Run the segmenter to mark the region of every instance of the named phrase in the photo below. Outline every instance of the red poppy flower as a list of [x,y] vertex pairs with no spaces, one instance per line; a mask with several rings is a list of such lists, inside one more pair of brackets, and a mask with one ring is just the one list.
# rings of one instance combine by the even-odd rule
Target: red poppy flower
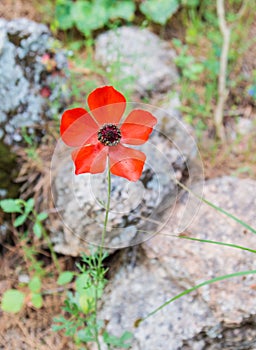
[[62,140],[69,146],[78,148],[72,152],[72,158],[75,164],[75,174],[90,173],[94,174],[104,172],[106,165],[107,158],[109,158],[110,170],[112,174],[126,178],[131,181],[136,181],[140,178],[146,158],[145,154],[141,151],[124,146],[124,144],[129,145],[141,145],[147,141],[157,121],[155,117],[149,112],[142,110],[133,110],[120,125],[120,121],[124,113],[126,106],[126,102],[125,97],[111,86],[105,86],[95,89],[88,97],[88,105],[91,111],[91,114],[82,108],[75,108],[64,112],[62,116],[60,129]]

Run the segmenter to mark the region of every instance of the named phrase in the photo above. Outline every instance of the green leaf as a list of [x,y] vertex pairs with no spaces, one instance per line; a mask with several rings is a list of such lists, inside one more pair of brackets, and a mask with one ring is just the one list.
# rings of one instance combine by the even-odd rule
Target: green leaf
[[185,77],[193,81],[199,80],[200,76],[200,75],[204,70],[204,65],[197,63],[191,62],[190,66],[189,63],[185,69],[183,69],[183,73],[184,77]]
[[[77,277],[75,285],[76,285],[76,291],[78,292],[79,296],[84,295],[85,295],[89,298],[93,298],[95,295],[95,285],[93,285],[92,281],[88,273],[86,272],[84,272]],[[98,297],[101,297],[103,293],[104,287],[104,281],[99,281],[98,286]]]
[[200,0],[182,0],[181,2],[183,6],[192,7],[198,7],[196,6],[200,5]]
[[71,14],[73,3],[73,2],[69,0],[64,0],[66,1],[58,1],[56,5],[55,14],[57,25],[60,29],[66,30],[72,28],[72,27],[74,23]]
[[0,201],[0,206],[3,211],[7,213],[22,213],[21,204],[18,200],[12,199],[5,199]]
[[34,200],[35,199],[31,198],[27,200],[25,206],[25,214],[27,214],[27,215],[33,210],[34,204]]
[[33,226],[33,231],[37,238],[38,237],[40,239],[42,235],[42,227],[41,223],[37,221]]
[[85,343],[94,341],[95,339],[95,337],[91,329],[89,328],[84,328],[86,329],[82,329],[77,332],[77,336],[80,341]]
[[34,276],[36,277],[33,277],[29,283],[29,285],[28,285],[30,290],[33,292],[35,292],[35,293],[40,291],[41,287],[41,281],[39,277],[38,276]]
[[76,290],[77,292],[82,294],[89,285],[91,285],[90,277],[89,276],[87,272],[81,274],[77,277],[75,285],[76,285]]
[[105,343],[108,345],[112,345],[115,347],[126,349],[130,348],[131,344],[126,341],[128,341],[132,339],[133,335],[131,332],[126,332],[120,337],[119,337],[112,335],[105,331],[103,334],[103,338]]
[[61,273],[58,278],[57,283],[59,285],[64,285],[71,282],[72,278],[73,280],[74,273],[70,271],[66,271],[62,273]]
[[126,331],[125,331],[121,337],[122,341],[124,341],[131,340],[133,337],[133,333]]
[[79,296],[79,305],[84,314],[87,314],[95,308],[95,304],[94,299],[93,297],[89,297],[85,293]]
[[26,221],[27,217],[27,214],[23,214],[19,216],[15,219],[15,220],[13,224],[15,228],[16,227],[20,226]]
[[23,304],[24,304],[25,296],[22,292],[19,291],[14,289],[9,289],[11,290],[7,290],[3,295],[2,301],[2,305],[1,306],[3,311],[9,312],[11,313],[15,313],[19,312],[22,308]]
[[151,20],[157,23],[164,25],[167,21],[177,10],[179,6],[179,1],[177,0],[146,0],[141,3],[140,8],[141,12],[147,17]]
[[78,2],[73,3],[71,15],[73,19],[78,30],[82,32],[85,36],[89,36],[93,30],[101,28],[108,22],[108,18],[107,11],[104,5],[102,5],[102,1],[99,1],[91,3],[87,1],[81,0],[76,1]]
[[31,302],[34,307],[39,309],[40,308],[43,306],[43,299],[41,294],[39,293],[32,293],[31,296]]
[[136,9],[135,5],[133,1],[115,1],[112,5],[108,7],[107,14],[109,18],[109,19],[113,20],[119,18],[124,19],[128,21],[130,21],[133,19],[135,10]]
[[46,212],[42,212],[37,215],[37,220],[39,221],[43,221],[47,219],[48,218],[48,214]]

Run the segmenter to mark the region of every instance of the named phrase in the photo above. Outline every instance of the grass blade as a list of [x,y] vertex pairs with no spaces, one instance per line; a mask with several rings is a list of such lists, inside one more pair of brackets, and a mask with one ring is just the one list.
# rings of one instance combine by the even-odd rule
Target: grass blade
[[256,229],[255,229],[248,224],[243,221],[237,217],[228,212],[214,204],[210,202],[204,198],[199,196],[192,191],[183,184],[176,179],[175,178],[176,183],[182,188],[189,193],[193,195],[200,200],[211,207],[229,217],[240,224],[247,229],[253,233],[256,234]]
[[166,306],[185,295],[186,295],[204,286],[220,281],[236,277],[249,275],[256,274],[256,270],[251,270],[247,271],[242,271],[217,277],[214,278],[203,282],[192,287],[178,294],[161,305],[151,312],[145,317],[136,321],[135,322],[136,327],[137,326],[143,321],[147,319],[155,314]]
[[196,238],[187,236],[183,236],[182,235],[178,236],[175,236],[184,239],[195,241],[199,241],[200,242],[214,244],[219,245],[226,246],[247,251],[254,253],[256,253],[256,250],[251,249],[249,248],[234,244],[222,242],[209,240],[205,239]]

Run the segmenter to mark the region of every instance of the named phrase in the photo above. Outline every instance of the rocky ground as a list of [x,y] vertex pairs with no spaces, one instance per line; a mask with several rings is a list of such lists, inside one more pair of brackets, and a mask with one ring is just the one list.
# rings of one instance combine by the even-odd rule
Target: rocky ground
[[[236,272],[255,269],[255,264],[252,253],[232,248],[186,240],[173,235],[180,215],[186,208],[186,201],[182,198],[175,208],[173,215],[167,218],[166,226],[153,238],[142,244],[137,255],[134,249],[130,254],[124,254],[122,264],[115,274],[108,287],[108,292],[105,298],[101,316],[108,320],[108,329],[117,335],[128,329],[134,332],[135,340],[133,349],[143,350],[165,349],[180,350],[191,349],[195,350],[212,349],[218,350],[237,349],[256,349],[255,317],[256,313],[255,290],[255,275],[231,279],[206,286],[172,303],[146,320],[137,328],[133,329],[134,321],[143,317],[172,297],[197,284],[215,277]],[[234,215],[241,217],[249,224],[254,225],[255,199],[250,194],[256,190],[256,182],[251,180],[244,180],[228,177],[222,177],[210,180],[205,183],[204,194],[207,199],[225,209]],[[255,249],[255,238],[253,233],[247,231],[239,224],[217,212],[206,204],[202,204],[196,216],[183,233],[190,237],[231,243]]]
[[[140,97],[148,98],[155,107],[159,122],[158,129],[153,136],[148,151],[150,155],[145,177],[138,184],[138,188],[129,188],[114,199],[122,214],[113,211],[110,222],[127,234],[120,239],[119,234],[109,237],[107,244],[111,251],[113,261],[110,279],[100,313],[110,331],[117,335],[127,329],[134,333],[133,350],[154,350],[158,349],[179,350],[256,350],[256,327],[255,278],[251,275],[235,278],[204,287],[170,304],[135,328],[134,322],[185,289],[217,276],[240,271],[256,269],[252,253],[229,247],[191,241],[176,237],[182,233],[189,237],[226,242],[255,249],[255,236],[239,224],[217,212],[205,204],[201,205],[193,196],[181,195],[174,181],[174,177],[187,183],[192,190],[201,196],[204,186],[204,197],[242,219],[253,226],[255,217],[255,199],[256,181],[224,176],[226,170],[225,165],[232,170],[232,164],[222,163],[220,169],[213,169],[211,160],[207,159],[207,175],[208,179],[203,187],[203,168],[196,145],[194,131],[183,121],[179,111],[180,102],[177,94],[166,94],[167,89],[176,92],[178,73],[173,61],[174,53],[166,43],[146,29],[142,31],[135,27],[124,27],[116,31],[109,31],[98,36],[95,47],[95,57],[104,68],[114,76],[116,64],[121,64],[122,69],[117,78],[129,80],[129,88]],[[0,75],[0,86],[6,87],[9,80],[14,89],[4,90],[4,97],[0,109],[0,118],[5,142],[19,146],[21,126],[32,128],[40,121],[42,129],[66,103],[64,89],[66,77],[62,70],[66,65],[66,58],[62,51],[55,50],[49,43],[52,37],[47,27],[27,20],[11,20],[15,14],[37,18],[32,6],[26,7],[27,2],[4,1],[5,10],[0,6],[0,14],[6,18],[0,21],[0,70],[5,73]],[[61,217],[52,225],[51,236],[57,252],[62,254],[61,262],[72,269],[75,261],[64,255],[78,256],[81,250],[81,241],[95,243],[90,233],[100,232],[102,209],[95,201],[95,194],[100,193],[102,184],[85,176],[75,182],[72,176],[63,178],[63,173],[71,173],[67,163],[61,164],[58,151],[55,149],[53,166],[57,165],[57,170],[51,185]],[[1,313],[0,328],[0,349],[43,350],[47,349],[66,350],[75,348],[67,338],[51,331],[52,317],[59,313],[63,300],[50,292],[45,298],[44,307],[39,311],[28,307],[17,317]],[[15,285],[15,274],[20,261],[20,248],[18,244],[1,258],[1,270],[0,293]],[[243,140],[234,147],[245,147],[254,127],[251,123]],[[93,189],[92,198],[88,196],[81,201],[85,185]],[[152,233],[140,240],[139,231],[145,227]],[[152,226],[139,226],[142,214],[146,217]],[[73,231],[77,228],[87,228],[85,236]],[[120,250],[121,247],[132,245],[135,241],[143,244]],[[88,207],[91,217],[79,214]],[[117,193],[123,186],[123,182],[115,184]],[[53,110],[47,108],[49,100]],[[51,291],[51,286],[45,285],[46,289]],[[135,35],[137,44],[132,43]],[[138,199],[137,193],[143,194]]]

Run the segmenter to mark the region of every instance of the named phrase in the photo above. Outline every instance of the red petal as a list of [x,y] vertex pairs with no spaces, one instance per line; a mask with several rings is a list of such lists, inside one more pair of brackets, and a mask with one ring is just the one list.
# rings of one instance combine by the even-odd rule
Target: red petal
[[123,177],[131,181],[137,181],[140,177],[142,173],[144,164],[146,158],[145,154],[140,151],[126,147],[120,144],[116,146],[109,147],[110,167],[111,173],[117,176]]
[[81,108],[73,108],[75,109],[68,110],[63,113],[61,121],[60,130],[61,135],[62,139],[68,146],[75,147],[81,146],[92,141],[91,137],[96,136],[92,139],[96,139],[93,143],[95,143],[97,139],[97,133],[99,127],[90,115],[85,109]]
[[142,110],[133,110],[128,116],[125,120],[121,127],[122,143],[128,144],[139,145],[144,143],[148,140],[149,136],[152,131],[154,126],[157,122],[157,119],[150,113],[146,111]]
[[72,153],[72,158],[74,162],[76,167],[75,172],[76,175],[84,173],[93,173],[91,174],[101,173],[105,170],[107,157],[108,149],[107,147],[99,143],[93,145],[87,145],[73,152]]
[[98,88],[89,94],[88,99],[88,105],[93,115],[99,123],[101,125],[108,123],[118,124],[125,110],[126,106],[126,102],[125,97],[111,86],[103,86],[105,87]]

